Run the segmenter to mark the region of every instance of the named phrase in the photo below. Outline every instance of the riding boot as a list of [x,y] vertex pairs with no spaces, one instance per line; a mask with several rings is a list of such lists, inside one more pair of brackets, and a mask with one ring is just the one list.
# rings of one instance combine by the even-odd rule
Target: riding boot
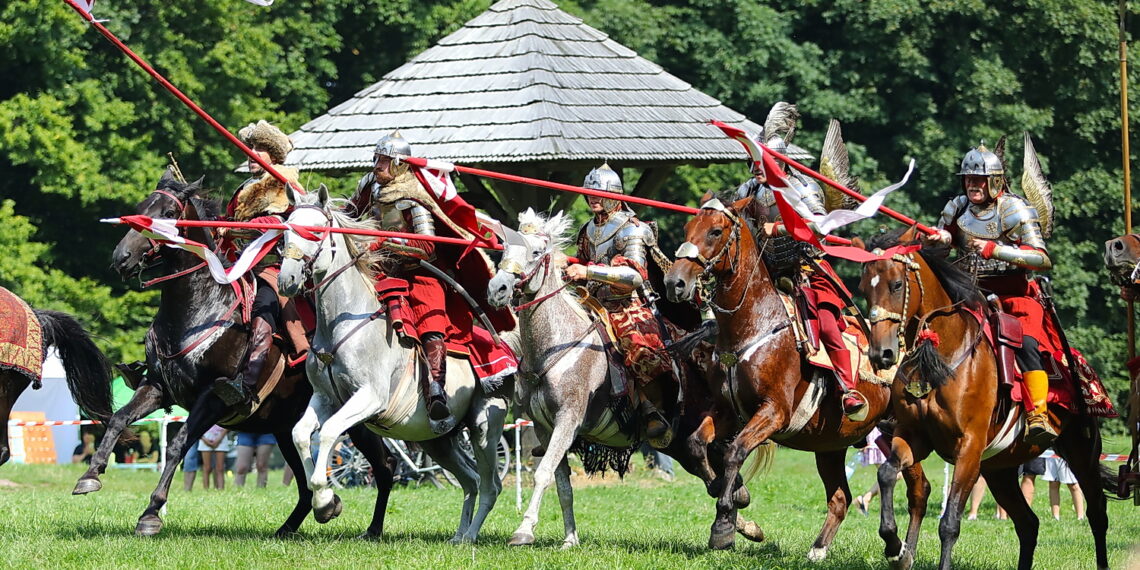
[[857,384],[851,367],[850,350],[845,349],[828,350],[842,393],[842,403],[844,414],[855,421],[860,421],[865,418],[866,404],[864,396],[854,388]]
[[437,334],[424,334],[423,346],[428,364],[430,378],[427,386],[426,401],[428,409],[429,423],[434,434],[445,434],[455,427],[456,422],[448,406],[448,398],[445,389],[446,365],[447,348],[442,336]]
[[252,411],[260,404],[257,395],[257,385],[266,362],[273,342],[273,328],[269,322],[259,317],[254,317],[251,327],[249,352],[246,364],[232,379],[224,377],[217,378],[214,388],[214,393],[227,406],[243,405]]
[[655,404],[643,393],[639,407],[645,430],[646,438],[651,446],[659,449],[668,446],[672,439],[673,435],[671,427],[668,421]]
[[1026,419],[1026,441],[1042,446],[1047,446],[1058,435],[1055,429],[1051,424],[1047,412],[1048,382],[1048,374],[1042,370],[1034,370],[1023,373],[1024,382],[1035,409],[1029,413]]

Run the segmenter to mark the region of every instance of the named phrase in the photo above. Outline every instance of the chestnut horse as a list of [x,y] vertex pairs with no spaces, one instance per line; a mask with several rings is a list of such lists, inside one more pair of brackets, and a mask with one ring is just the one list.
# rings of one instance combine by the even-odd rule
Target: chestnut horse
[[[55,311],[33,309],[12,292],[0,286],[0,346],[5,357],[0,358],[0,466],[11,458],[8,440],[8,418],[14,403],[29,384],[38,388],[42,377],[35,372],[52,347],[56,348],[65,370],[68,386],[74,400],[89,418],[106,421],[112,414],[112,399],[110,365],[79,322],[68,314]],[[41,339],[28,338],[32,318],[39,326]],[[40,362],[27,362],[25,358],[38,358]],[[40,345],[32,347],[26,346],[32,342]]]
[[[1018,486],[1017,466],[1041,454],[1045,448],[1023,441],[1024,407],[999,394],[998,364],[993,347],[978,321],[987,306],[971,275],[955,267],[945,258],[946,248],[899,254],[865,264],[860,288],[871,308],[871,360],[882,366],[893,365],[899,350],[909,348],[898,369],[891,391],[892,410],[897,422],[891,444],[891,455],[878,472],[882,500],[880,534],[885,542],[885,555],[895,567],[911,567],[931,487],[920,464],[933,451],[955,467],[945,511],[938,528],[942,546],[940,568],[951,568],[951,553],[960,531],[961,516],[968,496],[981,472],[999,505],[1010,514],[1020,542],[1019,568],[1031,569],[1039,523]],[[1052,446],[1070,466],[1086,496],[1088,521],[1094,538],[1097,567],[1107,568],[1106,534],[1108,523],[1100,464],[1101,442],[1097,420],[1083,411],[1083,400],[1074,387],[1080,410],[1072,412],[1051,404],[1050,411],[1061,422],[1060,434]],[[911,516],[905,544],[898,537],[892,498],[898,471],[902,470],[907,486]],[[911,229],[874,237],[868,247],[878,249],[910,241]]]
[[[735,417],[720,417],[714,426],[717,440],[734,436],[725,453],[723,479],[733,481],[747,455],[770,438],[790,448],[815,452],[817,470],[822,480],[829,509],[825,522],[807,557],[812,560],[823,560],[852,500],[844,468],[847,447],[867,436],[887,409],[889,392],[885,382],[871,382],[861,373],[858,388],[867,400],[868,413],[860,422],[844,416],[835,377],[815,378],[821,372],[802,357],[793,325],[771,277],[762,260],[749,223],[740,215],[752,199],[747,198],[727,207],[718,200],[709,200],[685,226],[686,240],[665,280],[667,295],[673,300],[693,300],[700,285],[710,277],[717,281],[710,300],[719,327],[716,349],[727,373],[720,388],[734,407]],[[731,485],[723,485],[717,503],[717,515],[709,542],[712,549],[732,546],[735,514]],[[814,411],[802,404],[810,398],[819,402]]]
[[[109,455],[120,433],[131,423],[161,407],[177,404],[190,411],[186,423],[168,445],[166,466],[137,525],[136,534],[148,536],[160,533],[163,523],[158,513],[167,501],[169,486],[186,451],[215,423],[240,431],[274,434],[279,442],[292,441],[291,433],[313,393],[300,368],[286,369],[279,383],[253,414],[244,414],[225,405],[212,391],[216,377],[232,377],[246,359],[249,331],[243,320],[234,287],[217,283],[197,256],[185,250],[160,246],[132,228],[112,252],[112,267],[125,278],[138,274],[154,260],[162,269],[160,306],[145,341],[148,371],[128,404],[114,414],[107,427],[107,433],[85,473],[78,480],[73,495],[99,491]],[[217,213],[218,204],[197,197],[201,182],[181,183],[166,172],[153,192],[138,205],[137,213],[153,218],[201,219]],[[380,537],[392,478],[381,438],[359,425],[348,432],[377,472],[378,495],[371,523],[364,536]],[[293,534],[311,511],[312,494],[302,477],[297,476],[298,500],[288,518],[276,532],[278,537]],[[295,446],[280,445],[281,454],[296,475],[305,471]],[[203,244],[212,244],[212,236],[202,228],[189,228],[185,237]],[[269,364],[286,358],[276,345],[270,351]],[[331,519],[318,516],[318,523]]]

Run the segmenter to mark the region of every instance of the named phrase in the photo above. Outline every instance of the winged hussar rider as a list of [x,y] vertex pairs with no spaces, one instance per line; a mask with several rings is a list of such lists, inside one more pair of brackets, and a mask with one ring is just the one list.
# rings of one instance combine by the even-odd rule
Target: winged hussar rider
[[[930,238],[938,242],[952,244],[965,254],[982,290],[998,297],[1003,311],[1017,318],[1023,330],[1023,342],[1016,355],[1033,409],[1028,413],[1026,439],[1033,441],[1049,440],[1057,435],[1046,413],[1049,380],[1043,366],[1041,353],[1060,354],[1061,342],[1054,320],[1050,318],[1040,300],[1041,291],[1029,272],[1049,270],[1052,264],[1045,245],[1043,228],[1038,213],[1042,207],[1046,210],[1046,227],[1051,230],[1052,206],[1047,185],[1041,174],[1030,139],[1026,134],[1027,177],[1023,177],[1023,189],[1029,197],[1038,196],[1037,208],[1030,206],[1025,199],[1009,192],[1001,158],[982,145],[967,152],[962,161],[959,173],[964,194],[949,201],[942,212],[938,225],[939,235]],[[1031,171],[1036,165],[1036,175]]]
[[[660,447],[667,444],[671,437],[671,426],[661,412],[663,395],[658,379],[672,374],[672,363],[665,349],[661,326],[647,302],[643,289],[648,279],[649,250],[657,244],[653,228],[637,218],[623,201],[587,195],[587,202],[594,216],[580,231],[578,237],[578,257],[588,264],[569,264],[565,273],[567,280],[587,282],[587,288],[609,313],[610,322],[625,358],[625,364],[637,379],[640,416],[644,423],[645,435],[652,445]],[[589,173],[582,184],[585,188],[623,194],[621,177],[605,163]]]
[[[487,331],[474,325],[471,306],[455,291],[425,267],[423,263],[435,263],[442,269],[453,269],[456,280],[476,299],[485,299],[487,283],[491,275],[490,264],[479,249],[459,256],[452,246],[440,245],[433,241],[396,238],[375,241],[372,248],[392,253],[392,264],[383,268],[385,273],[375,285],[381,301],[398,298],[399,303],[388,303],[389,309],[406,306],[406,310],[388,316],[394,321],[401,321],[400,333],[418,340],[425,353],[429,375],[421,389],[426,400],[431,428],[435,433],[446,433],[457,423],[450,410],[445,384],[448,351],[464,351],[483,386],[493,386],[515,370],[518,362],[506,344],[496,344]],[[359,215],[372,214],[385,230],[429,236],[440,235],[470,239],[476,229],[464,228],[446,214],[428,193],[419,179],[400,158],[411,155],[411,144],[397,131],[381,138],[375,147],[373,171],[362,178],[351,203]],[[508,310],[483,307],[494,327],[501,332],[513,329],[515,320]]]
[[[841,313],[850,304],[843,300],[852,297],[819,250],[786,234],[776,202],[775,192],[766,179],[764,167],[755,161],[752,165],[752,177],[737,189],[737,199],[754,198],[752,205],[743,213],[763,228],[762,232],[767,238],[763,247],[765,264],[775,280],[785,292],[792,293],[797,287],[802,295],[810,321],[812,316],[818,327],[818,338],[829,356],[842,391],[842,404],[845,415],[854,416],[865,410],[866,400],[856,389],[857,379],[851,365],[851,355],[842,337],[846,322]],[[799,115],[794,105],[780,101],[770,111],[760,138],[772,150],[786,154]],[[814,214],[826,214],[833,199],[826,197],[818,184],[796,172],[785,174],[790,183],[798,185],[804,206]],[[838,132],[838,123],[834,122],[827,139],[842,148]],[[849,186],[854,182],[842,181]]]

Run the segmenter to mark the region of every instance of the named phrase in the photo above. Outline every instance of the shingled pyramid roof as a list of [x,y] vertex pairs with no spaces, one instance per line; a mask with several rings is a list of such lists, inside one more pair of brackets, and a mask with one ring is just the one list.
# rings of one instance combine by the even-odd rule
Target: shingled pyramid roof
[[545,0],[502,0],[432,47],[291,135],[296,145],[287,162],[306,170],[341,170],[371,167],[373,145],[382,136],[398,128],[417,155],[466,163],[501,163],[572,160],[642,162],[722,162],[746,159],[742,148],[706,122],[714,118],[756,133],[761,127],[599,32]]

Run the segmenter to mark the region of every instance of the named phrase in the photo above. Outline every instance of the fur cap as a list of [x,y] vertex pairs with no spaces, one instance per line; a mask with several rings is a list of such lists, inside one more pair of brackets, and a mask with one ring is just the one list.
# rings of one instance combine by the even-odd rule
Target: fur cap
[[293,148],[293,144],[289,137],[278,128],[264,120],[260,120],[256,123],[251,123],[239,131],[238,135],[242,142],[252,148],[262,149],[268,152],[274,164],[283,164],[288,154]]

